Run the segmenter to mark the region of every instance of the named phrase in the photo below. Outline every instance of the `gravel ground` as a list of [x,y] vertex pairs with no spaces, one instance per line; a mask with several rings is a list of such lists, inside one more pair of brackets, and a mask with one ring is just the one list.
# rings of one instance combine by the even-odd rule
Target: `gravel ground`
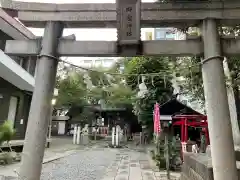
[[108,149],[98,148],[100,149],[90,149],[87,151],[80,151],[75,154],[66,157],[58,160],[51,163],[48,163],[43,165],[42,174],[41,180],[73,180],[71,179],[78,180],[100,180],[104,174],[108,166],[113,162],[116,157],[116,153]]

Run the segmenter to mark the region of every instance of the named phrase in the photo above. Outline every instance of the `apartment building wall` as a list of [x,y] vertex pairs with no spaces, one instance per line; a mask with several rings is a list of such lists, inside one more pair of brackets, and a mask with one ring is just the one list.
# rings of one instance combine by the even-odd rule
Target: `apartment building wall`
[[[12,84],[8,82],[2,78],[0,78],[0,124],[1,124],[6,120],[11,120],[13,123],[14,127],[16,130],[16,134],[14,138],[17,139],[21,139],[25,137],[25,134],[28,116],[31,100],[31,94],[28,93],[19,89]],[[16,99],[16,104],[9,105],[11,104],[11,99]],[[14,117],[13,119],[9,117]],[[15,114],[10,114],[13,113]]]
[[88,68],[94,68],[98,67],[109,68],[113,66],[117,61],[118,58],[84,58],[86,59],[82,59],[78,61],[78,65],[81,66]]
[[30,39],[35,37],[30,31],[19,22],[6,13],[3,9],[0,9],[0,22],[5,25],[0,27],[0,124],[2,124],[5,120],[9,120],[13,122],[14,127],[16,130],[16,134],[13,139],[24,139],[25,135],[28,117],[34,85],[35,83],[34,76],[36,64],[36,57],[25,57],[9,56],[4,53],[5,43],[6,45],[6,40],[14,40],[12,39],[23,40]]

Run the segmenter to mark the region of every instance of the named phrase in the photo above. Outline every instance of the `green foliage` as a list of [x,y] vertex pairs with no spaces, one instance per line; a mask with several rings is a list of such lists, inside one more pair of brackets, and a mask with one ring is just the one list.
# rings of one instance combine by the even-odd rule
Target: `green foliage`
[[[57,88],[59,89],[59,93],[57,101],[57,106],[64,107],[62,106],[69,107],[83,107],[87,105],[94,105],[99,104],[100,101],[104,103],[107,107],[118,107],[126,105],[131,105],[133,100],[132,98],[134,94],[131,88],[127,86],[124,80],[124,76],[119,75],[120,71],[120,64],[116,64],[113,68],[109,69],[97,68],[99,69],[94,69],[90,71],[83,71],[78,69],[74,69],[70,68],[66,70],[62,66],[59,69],[57,81]],[[91,80],[93,86],[91,89],[87,88],[87,85],[83,77],[87,73]],[[110,75],[111,73],[117,75]]]
[[72,121],[76,121],[81,125],[79,126],[84,127],[85,124],[87,124],[91,125],[93,120],[95,119],[95,115],[91,109],[90,109],[86,107],[84,108],[83,109],[82,113],[81,113],[73,118]]
[[174,72],[176,73],[177,77],[182,77],[183,80],[177,82],[179,83],[181,88],[180,90],[182,94],[188,95],[188,96],[190,99],[190,101],[197,101],[203,107],[204,107],[204,103],[205,101],[202,76],[200,62],[200,57],[183,57],[178,60],[177,60],[173,69]]
[[57,98],[57,106],[68,106],[66,107],[73,106],[79,106],[86,104],[86,86],[84,83],[83,79],[82,74],[76,73],[77,72],[73,72],[69,74],[65,77],[65,78],[58,81],[58,83],[57,87],[59,90],[59,94]]
[[[184,79],[184,81],[180,82],[181,88],[181,93],[186,94],[189,96],[191,101],[198,101],[202,106],[203,107],[205,106],[205,102],[203,84],[201,69],[200,61],[200,57],[184,57],[178,59],[173,69],[173,73],[174,71],[178,76],[182,76]],[[231,83],[234,89],[234,94],[239,94],[240,76],[240,64],[239,57],[227,57],[228,59],[228,65],[230,70],[230,74],[232,79]],[[219,28],[219,31],[221,35],[225,35],[238,36],[240,35],[240,30],[239,26],[234,26],[236,27],[225,27]],[[200,33],[199,29],[197,28],[188,28],[188,29],[187,33],[191,35],[199,35]],[[240,102],[239,97],[239,95],[235,95],[236,101]]]
[[153,125],[152,119],[153,117],[153,111],[154,103],[159,102],[161,103],[167,101],[172,95],[173,89],[170,81],[172,77],[171,69],[172,67],[170,63],[171,59],[164,57],[147,57],[141,56],[143,57],[139,57],[129,58],[125,59],[125,69],[124,73],[129,74],[129,76],[126,75],[126,80],[127,84],[131,87],[133,91],[137,92],[139,83],[141,83],[141,74],[152,74],[147,76],[146,77],[145,83],[147,87],[148,92],[144,98],[135,98],[134,105],[135,114],[138,115],[139,119],[144,126],[145,124],[151,133]]
[[4,122],[0,127],[0,146],[3,142],[7,141],[8,142],[14,137],[15,133],[15,129],[13,127],[12,121],[8,120]]
[[108,91],[111,95],[106,98],[106,102],[107,102],[109,106],[114,107],[119,107],[127,105],[131,105],[134,99],[134,95],[135,95],[134,91],[132,91],[132,89],[126,85],[122,84],[120,84],[116,86],[109,87]]
[[181,163],[180,161],[179,163],[180,157],[181,147],[180,142],[177,142],[174,136],[172,138],[168,140],[168,144],[166,144],[164,140],[158,140],[157,151],[154,152],[153,150],[152,155],[153,160],[155,160],[156,164],[159,168],[159,170],[163,170],[162,169],[166,170],[166,153],[168,150],[169,164],[170,168],[174,170],[178,169]]

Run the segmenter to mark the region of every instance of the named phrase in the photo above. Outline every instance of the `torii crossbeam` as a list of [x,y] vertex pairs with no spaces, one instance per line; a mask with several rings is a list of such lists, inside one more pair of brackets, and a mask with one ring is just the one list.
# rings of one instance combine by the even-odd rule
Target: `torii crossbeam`
[[[115,3],[95,4],[94,3],[88,4],[87,3],[81,4],[77,3],[69,4],[39,3],[20,2],[8,0],[1,0],[2,7],[10,10],[12,14],[18,17],[21,22],[30,27],[39,27],[44,28],[47,21],[61,21],[65,23],[67,28],[91,27],[94,28],[105,27],[112,28],[117,26],[117,18],[116,14],[117,8]],[[228,25],[240,24],[240,16],[239,12],[240,8],[240,3],[237,1],[205,1],[189,2],[185,0],[172,3],[169,1],[162,3],[142,3],[141,8],[141,27],[161,27],[165,26],[172,27],[180,27],[191,26],[193,27],[199,25],[201,20],[208,18],[218,19],[221,24]]]
[[[31,105],[26,136],[26,141],[23,152],[22,165],[20,171],[20,178],[27,180],[39,180],[40,178],[42,161],[46,139],[47,126],[49,118],[51,97],[52,97],[57,66],[59,56],[76,56],[80,55],[85,56],[124,56],[147,55],[198,55],[203,53],[205,58],[202,62],[202,73],[207,107],[208,125],[210,134],[212,161],[215,180],[238,180],[231,125],[230,120],[226,88],[223,70],[222,55],[228,55],[239,54],[240,50],[240,44],[238,39],[226,38],[219,38],[218,26],[231,25],[235,25],[240,23],[240,1],[222,1],[185,3],[181,2],[163,3],[141,3],[140,0],[118,0],[116,4],[53,4],[31,3],[16,2],[8,0],[0,0],[2,7],[10,14],[16,17],[27,26],[36,27],[45,27],[44,36],[41,41],[37,40],[25,41],[7,41],[6,49],[6,53],[22,55],[34,55],[38,54],[40,58],[37,70],[36,83]],[[190,26],[201,27],[201,39],[189,39],[181,41],[154,41],[142,42],[140,39],[140,27],[159,27],[161,26],[176,27],[186,27]],[[61,39],[62,33],[64,27],[68,28],[95,27],[117,27],[118,37],[117,42],[82,42]]]

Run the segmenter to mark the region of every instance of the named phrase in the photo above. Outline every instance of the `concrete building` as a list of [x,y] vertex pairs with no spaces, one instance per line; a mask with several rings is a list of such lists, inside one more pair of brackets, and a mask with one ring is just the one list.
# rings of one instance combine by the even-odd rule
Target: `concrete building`
[[80,66],[87,68],[96,68],[98,67],[109,68],[115,64],[119,58],[109,57],[96,58],[92,57],[87,57],[83,58],[79,58],[78,63],[76,63]]
[[24,139],[25,135],[32,94],[35,85],[35,81],[34,77],[36,64],[36,58],[32,57],[32,58],[23,57],[9,56],[4,53],[5,44],[6,40],[18,39],[16,40],[32,39],[36,37],[33,34],[17,20],[8,15],[8,14],[0,8],[0,35],[1,39],[0,44],[0,125],[6,120],[11,120],[13,123],[16,130],[16,134],[15,139]]

